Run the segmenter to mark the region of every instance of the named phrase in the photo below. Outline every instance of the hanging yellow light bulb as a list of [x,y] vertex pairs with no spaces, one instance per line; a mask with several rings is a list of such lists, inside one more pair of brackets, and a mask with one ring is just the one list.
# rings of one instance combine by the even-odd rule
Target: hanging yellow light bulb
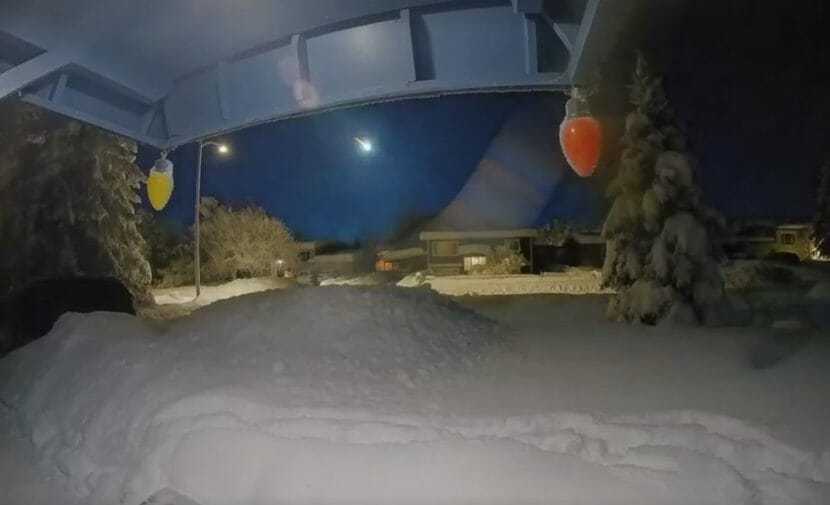
[[174,185],[173,174],[173,163],[166,158],[166,153],[162,153],[162,157],[156,161],[149,173],[147,180],[147,193],[149,201],[154,210],[159,211],[165,207],[171,197]]

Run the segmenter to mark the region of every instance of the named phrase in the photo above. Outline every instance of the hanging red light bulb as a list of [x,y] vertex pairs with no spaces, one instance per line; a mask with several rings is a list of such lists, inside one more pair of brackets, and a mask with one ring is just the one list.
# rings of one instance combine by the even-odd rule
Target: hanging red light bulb
[[588,177],[592,175],[599,161],[602,144],[602,130],[599,121],[591,115],[586,98],[575,88],[566,104],[566,116],[560,126],[559,137],[562,150],[571,168],[581,177]]

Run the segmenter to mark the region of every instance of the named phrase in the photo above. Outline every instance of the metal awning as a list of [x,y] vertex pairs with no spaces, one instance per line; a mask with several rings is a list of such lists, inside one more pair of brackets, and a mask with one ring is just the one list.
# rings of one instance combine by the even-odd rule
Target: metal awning
[[161,148],[169,147],[259,123],[330,108],[392,99],[453,93],[507,90],[557,90],[587,80],[610,38],[604,36],[622,0],[92,0],[3,0],[0,4],[0,98],[16,93],[29,102]]

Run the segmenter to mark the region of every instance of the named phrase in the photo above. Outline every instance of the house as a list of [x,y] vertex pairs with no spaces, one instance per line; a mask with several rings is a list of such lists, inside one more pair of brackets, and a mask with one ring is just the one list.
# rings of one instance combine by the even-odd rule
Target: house
[[534,244],[534,274],[548,271],[555,271],[565,266],[580,266],[601,267],[604,261],[605,249],[605,241],[598,230],[570,232],[566,236],[556,243],[547,242]]
[[275,258],[271,263],[271,275],[277,277],[290,277],[300,272],[304,271],[302,264],[310,260],[321,252],[325,251],[329,243],[324,241],[299,241],[294,243],[297,259],[295,267],[292,261],[286,261],[285,258]]
[[378,253],[378,258],[375,264],[375,270],[381,272],[393,272],[410,273],[423,270],[427,268],[427,253],[422,247],[412,247],[410,248],[384,250]]
[[775,234],[775,252],[780,253],[793,254],[799,257],[800,261],[811,259],[812,249],[812,240],[813,228],[812,224],[801,223],[795,224],[778,225]]
[[579,266],[583,266],[602,267],[605,256],[606,241],[602,236],[599,230],[577,232],[572,236],[578,245],[579,255]]
[[510,229],[505,230],[455,231],[425,231],[420,233],[420,238],[425,244],[427,268],[436,275],[450,275],[470,272],[475,266],[488,264],[497,260],[497,256],[506,250],[522,254],[528,265],[522,268],[523,272],[532,273],[533,263],[533,242],[537,235],[537,229]]
[[295,243],[299,262],[304,262],[309,260],[316,256],[317,252],[322,248],[325,243],[321,241],[300,241]]
[[313,257],[300,265],[299,272],[311,274],[323,277],[337,277],[364,273],[372,271],[373,257],[365,250],[347,250],[331,253],[317,254]]
[[811,224],[802,223],[776,225],[772,224],[764,226],[759,225],[745,226],[736,232],[722,239],[721,244],[728,257],[754,259],[767,257],[774,254],[789,254],[797,257],[803,261],[811,258],[813,228]]

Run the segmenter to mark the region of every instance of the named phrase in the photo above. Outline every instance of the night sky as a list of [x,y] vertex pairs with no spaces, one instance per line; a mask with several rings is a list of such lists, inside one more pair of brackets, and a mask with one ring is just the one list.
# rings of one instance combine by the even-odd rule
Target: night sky
[[[586,227],[599,226],[604,208],[603,190],[613,171],[614,137],[595,178],[579,179],[564,166],[555,133],[562,116],[563,94],[544,93],[459,95],[385,103],[333,111],[254,127],[222,138],[233,146],[230,158],[206,154],[202,192],[228,202],[255,202],[282,219],[302,238],[383,240],[405,213],[435,214],[452,202],[476,168],[484,167],[500,175],[490,183],[496,187],[508,179],[537,188],[533,206],[517,217],[516,225],[537,225],[556,217]],[[604,107],[598,113],[616,137],[625,109],[623,85],[634,48],[640,48],[664,78],[668,94],[697,162],[697,177],[707,201],[731,218],[772,218],[803,221],[811,215],[819,166],[830,153],[830,99],[827,95],[830,45],[823,23],[828,9],[819,1],[797,1],[773,8],[748,0],[720,1],[719,10],[701,8],[704,2],[652,1],[634,17],[603,74]],[[192,220],[195,149],[191,144],[174,151],[176,191],[162,218],[182,225]],[[497,202],[492,193],[480,192],[472,208],[510,208],[516,195]],[[370,137],[376,150],[367,155],[356,148],[355,135]],[[138,164],[147,170],[157,153],[142,149]],[[528,111],[539,111],[530,121]]]
[[830,7],[825,0],[795,0],[788,2],[768,2],[752,0],[732,0],[720,2],[661,0],[649,4],[648,16],[642,16],[644,40],[641,45],[663,75],[669,97],[681,121],[692,151],[699,161],[698,178],[706,198],[728,216],[774,217],[793,220],[811,218],[820,166],[830,155],[830,23]]

